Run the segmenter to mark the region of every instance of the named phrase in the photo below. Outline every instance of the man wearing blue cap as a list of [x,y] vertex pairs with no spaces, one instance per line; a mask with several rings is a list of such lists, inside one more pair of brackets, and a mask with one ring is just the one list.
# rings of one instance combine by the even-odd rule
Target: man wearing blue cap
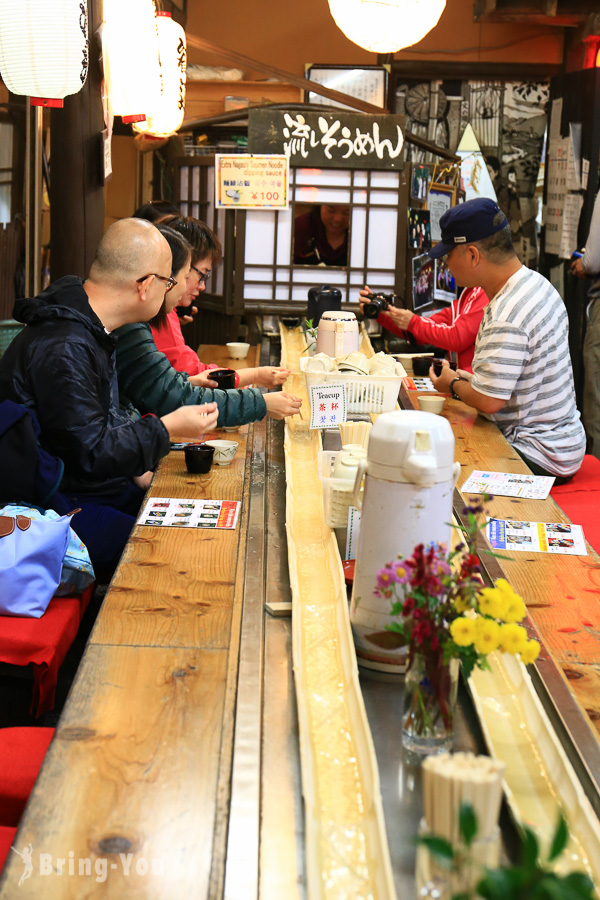
[[446,212],[440,221],[442,239],[428,254],[435,259],[444,256],[457,284],[467,287],[481,286],[489,298],[476,341],[472,373],[452,371],[446,363],[439,379],[430,368],[430,376],[438,392],[447,392],[490,417],[535,474],[556,476],[556,484],[568,480],[579,470],[585,451],[585,435],[576,404],[568,341],[568,321],[565,306],[558,292],[541,274],[522,266],[514,251],[508,221],[495,202],[482,197],[459,205]]

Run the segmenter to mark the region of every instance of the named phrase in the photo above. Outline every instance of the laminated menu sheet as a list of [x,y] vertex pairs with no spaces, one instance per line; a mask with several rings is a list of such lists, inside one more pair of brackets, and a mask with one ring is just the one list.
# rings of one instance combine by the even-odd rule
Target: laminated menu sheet
[[401,379],[406,390],[424,391],[435,392],[436,390],[433,383],[429,377],[408,376]]
[[507,520],[487,519],[485,536],[493,550],[502,550],[536,552],[588,556],[582,526],[568,523],[542,523]]
[[137,521],[137,525],[168,526],[202,528],[234,529],[237,523],[240,506],[240,501],[220,500],[196,500],[185,498],[169,498],[151,497],[147,502]]
[[517,497],[529,499],[546,499],[555,480],[554,476],[538,476],[520,473],[516,474],[484,471],[477,470],[472,472],[460,489],[461,494],[474,493]]

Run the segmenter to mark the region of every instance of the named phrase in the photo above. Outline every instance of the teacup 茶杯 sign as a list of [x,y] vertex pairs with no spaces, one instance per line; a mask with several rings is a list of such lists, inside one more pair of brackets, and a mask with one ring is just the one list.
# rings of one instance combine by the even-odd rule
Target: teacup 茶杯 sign
[[405,164],[400,155],[404,145],[404,116],[386,114],[378,115],[368,115],[348,112],[341,110],[334,113],[308,111],[304,112],[263,109],[254,109],[249,111],[248,146],[253,153],[284,153],[293,166],[365,169],[402,169]]
[[331,383],[329,384],[313,385],[309,387],[311,412],[310,429],[320,429],[337,426],[346,420],[347,396],[345,383]]
[[265,208],[288,209],[289,160],[284,155],[266,154],[215,155],[215,204],[217,208],[259,209]]

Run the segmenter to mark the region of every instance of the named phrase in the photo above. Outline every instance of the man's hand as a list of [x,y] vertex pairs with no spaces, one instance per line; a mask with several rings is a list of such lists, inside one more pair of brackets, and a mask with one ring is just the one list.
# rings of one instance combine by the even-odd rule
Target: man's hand
[[152,481],[154,473],[153,471],[146,471],[143,475],[137,476],[132,477],[132,482],[144,491],[146,491],[150,485]]
[[574,276],[582,279],[587,277],[587,273],[583,267],[582,258],[576,258],[571,264],[570,269],[570,273]]
[[284,392],[275,392],[264,395],[264,399],[267,407],[267,415],[273,419],[280,420],[298,413],[302,403],[301,399],[293,396]]
[[189,376],[188,379],[189,383],[195,386],[206,388],[217,388],[218,384],[216,381],[212,380],[210,374],[211,370],[206,370],[194,376]]
[[433,366],[430,367],[429,372],[429,376],[436,390],[443,393],[450,393],[450,383],[454,378],[459,377],[457,372],[450,368],[448,360],[444,359],[442,363],[442,374],[438,377],[436,376]]
[[175,436],[182,437],[198,437],[215,428],[218,417],[218,408],[215,402],[207,404],[183,406],[160,418],[171,438]]
[[256,382],[259,386],[266,388],[273,388],[282,385],[287,379],[291,373],[290,370],[280,367],[264,366],[258,368]]

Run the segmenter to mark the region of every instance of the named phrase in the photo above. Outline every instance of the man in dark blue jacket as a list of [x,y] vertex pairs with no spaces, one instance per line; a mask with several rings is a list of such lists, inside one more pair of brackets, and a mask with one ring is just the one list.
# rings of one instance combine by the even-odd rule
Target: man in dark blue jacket
[[170,451],[170,435],[199,436],[214,427],[218,416],[216,405],[184,406],[160,418],[149,414],[136,421],[120,411],[115,370],[115,337],[110,333],[123,324],[149,320],[157,313],[171,282],[171,254],[167,243],[154,226],[142,219],[124,219],[110,226],[101,241],[87,281],[70,276],[62,277],[36,298],[16,301],[14,317],[27,325],[8,348],[0,364],[0,399],[10,399],[34,410],[41,426],[41,445],[64,462],[65,470],[60,489],[74,505],[94,503],[127,516],[129,530],[158,461]]

